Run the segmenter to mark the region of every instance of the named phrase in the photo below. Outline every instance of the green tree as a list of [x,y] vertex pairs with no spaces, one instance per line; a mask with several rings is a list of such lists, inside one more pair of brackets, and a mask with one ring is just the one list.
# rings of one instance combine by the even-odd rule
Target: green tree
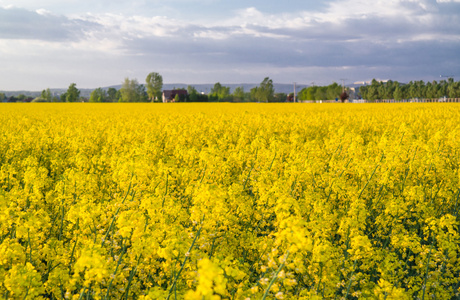
[[145,86],[143,84],[139,84],[137,87],[137,102],[148,102],[149,100],[148,94],[147,94]]
[[108,87],[107,94],[107,101],[110,102],[114,102],[118,101],[118,96],[117,98],[118,91],[114,88],[110,87],[109,89]]
[[146,82],[147,92],[148,96],[152,102],[157,101],[161,98],[162,91],[163,85],[163,79],[162,77],[159,73],[153,72],[146,77]]
[[259,101],[265,102],[269,102],[273,100],[274,96],[274,90],[273,81],[268,77],[266,77],[260,84],[256,91],[256,99]]
[[285,93],[275,93],[274,96],[273,101],[276,102],[286,102],[288,95]]
[[138,79],[134,79],[130,80],[129,78],[125,78],[125,79],[120,90],[121,95],[119,99],[119,102],[144,102],[148,100],[148,98],[144,85],[140,85],[137,80]]
[[327,87],[323,86],[317,86],[315,90],[314,99],[317,100],[326,100],[327,97],[326,93],[327,91]]
[[297,94],[297,96],[298,100],[302,101],[303,100],[308,100],[306,99],[307,93],[308,88],[304,88],[300,90]]
[[399,101],[403,99],[403,91],[401,87],[399,86],[397,86],[394,91],[393,96],[394,99]]
[[244,87],[236,87],[234,91],[233,92],[233,99],[236,101],[244,101],[245,97]]
[[4,93],[0,93],[0,102],[3,102],[6,98],[5,94]]
[[[460,97],[460,81],[456,82],[449,82],[449,84],[447,88],[447,94],[449,98],[456,98]],[[1,100],[1,96],[0,98]]]
[[341,86],[335,82],[334,83],[326,87],[326,100],[333,100],[337,98],[341,95],[342,91],[342,86]]
[[259,87],[255,87],[250,90],[250,101],[258,101],[258,91]]
[[211,90],[210,92],[210,96],[209,97],[211,101],[225,101],[230,99],[230,87],[223,86],[219,83],[221,82],[217,82]]
[[75,83],[72,83],[67,90],[67,91],[65,94],[65,101],[68,102],[75,102],[79,100],[80,94],[80,90],[77,89]]
[[41,95],[42,96],[40,97],[48,102],[52,102],[53,100],[53,96],[51,91],[48,87],[47,89],[42,91]]
[[379,88],[381,84],[381,82],[380,82],[375,79],[373,79],[370,86],[367,87],[367,100],[372,101],[374,101],[381,98],[379,94]]
[[426,97],[431,99],[440,97],[439,95],[441,94],[440,91],[441,90],[439,85],[436,80],[431,82],[427,82],[426,87]]
[[106,102],[107,96],[107,95],[106,91],[101,88],[96,88],[98,89],[93,90],[90,95],[89,102]]
[[190,85],[188,87],[187,85],[188,100],[191,102],[198,102],[199,100],[199,96],[197,91],[196,88]]
[[313,87],[309,87],[306,92],[306,99],[304,100],[315,100],[315,97],[317,86],[311,86]]
[[417,97],[421,97],[421,95],[416,95],[418,94],[416,85],[415,85],[413,81],[411,81],[406,85],[408,86],[407,89],[408,97],[412,99]]
[[417,81],[414,83],[415,87],[415,98],[426,98],[427,96],[427,88],[425,82],[422,80],[418,81]]

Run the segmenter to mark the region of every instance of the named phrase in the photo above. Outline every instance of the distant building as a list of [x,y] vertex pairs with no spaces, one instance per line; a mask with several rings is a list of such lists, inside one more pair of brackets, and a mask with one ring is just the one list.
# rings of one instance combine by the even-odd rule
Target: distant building
[[171,90],[163,90],[162,99],[162,100],[164,103],[169,102],[175,102],[176,95],[179,95],[179,98],[184,99],[188,95],[187,90],[179,89],[175,89]]

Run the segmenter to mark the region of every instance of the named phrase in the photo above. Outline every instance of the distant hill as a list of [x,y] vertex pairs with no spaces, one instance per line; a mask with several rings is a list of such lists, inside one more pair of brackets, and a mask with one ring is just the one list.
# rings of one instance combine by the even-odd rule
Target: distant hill
[[[14,97],[16,97],[22,94],[23,94],[29,97],[33,97],[33,98],[41,96],[42,91],[33,91],[23,90],[19,90],[17,91],[0,91],[0,93],[4,93],[6,97],[16,96]],[[58,96],[66,92],[68,88],[57,88],[55,89],[50,89],[51,92],[53,96]],[[79,89],[80,91],[80,96],[85,97],[89,97],[91,93],[94,89]]]
[[[6,97],[17,96],[21,94],[32,97],[37,97],[41,95],[41,91],[31,91],[22,90],[18,91],[0,91],[0,93],[4,93]],[[274,83],[275,93],[284,93],[288,94],[293,92],[294,90],[293,84],[284,84]],[[243,87],[245,92],[249,92],[253,88],[260,85],[258,84],[249,84],[245,83],[239,84],[228,84],[222,83],[223,87],[224,86],[230,87],[230,91],[232,94],[236,87]],[[209,93],[215,84],[190,84],[190,85],[195,87],[198,92]],[[164,90],[170,90],[176,88],[182,88],[186,89],[189,84],[178,83],[174,83],[170,84],[164,84],[163,87]],[[57,88],[55,89],[50,89],[53,95],[54,96],[58,96],[66,92],[68,88]],[[93,89],[79,89],[81,93],[79,94],[83,97],[89,97]],[[113,88],[117,89],[117,90],[121,88],[121,84],[111,86],[103,87],[103,89]],[[303,88],[307,87],[307,85],[296,85],[297,93]]]

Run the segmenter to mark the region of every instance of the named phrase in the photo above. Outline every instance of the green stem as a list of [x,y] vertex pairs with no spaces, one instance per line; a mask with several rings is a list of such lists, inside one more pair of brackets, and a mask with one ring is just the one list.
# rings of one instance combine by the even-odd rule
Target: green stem
[[[169,291],[168,295],[167,300],[169,299],[173,290],[175,290],[175,289],[177,282],[178,279],[182,271],[183,270],[189,256],[187,255],[186,255],[179,271],[176,275],[174,279],[173,283]],[[202,225],[197,232],[193,241],[187,253],[190,255],[191,252],[198,237],[199,237],[202,227]]]
[[32,257],[32,248],[30,238],[30,231],[28,228],[28,239],[29,255],[29,261],[33,266]]
[[270,166],[268,170],[270,171],[273,165],[274,161],[276,157],[276,154],[278,153],[275,152],[274,156],[271,162]]
[[[113,217],[110,225],[102,241],[101,247],[102,246],[104,246],[104,244],[110,232],[118,214],[120,210],[120,206],[115,213]],[[124,203],[127,198],[131,189],[131,182],[130,182],[127,193],[126,194],[121,204],[125,204]]]
[[429,270],[429,266],[430,258],[434,242],[434,237],[433,239],[430,248],[430,250],[428,254],[426,268],[426,272],[424,280],[423,291],[422,296],[422,300],[424,300],[426,289],[427,279]]
[[287,251],[286,256],[284,260],[274,275],[267,288],[263,296],[262,300],[265,300],[270,290],[272,285],[273,285],[276,280],[278,275],[284,267],[287,260],[289,256],[289,251]]
[[125,245],[119,259],[118,260],[116,268],[113,274],[113,278],[111,280],[107,289],[107,292],[104,299],[108,299],[109,293],[114,279],[116,274],[117,274],[118,269],[122,261],[123,255],[124,255],[126,251],[126,247]]
[[353,279],[353,277],[356,267],[357,260],[355,259],[352,273],[350,277],[350,280],[348,285],[347,290],[345,297],[346,300],[347,298],[349,293],[349,289],[350,290]]
[[162,204],[162,209],[164,206],[165,200],[168,193],[168,185],[169,173],[167,173],[166,180],[165,195],[164,193]]
[[368,185],[370,181],[373,177],[377,169],[380,165],[378,163],[370,177],[361,191],[359,195],[358,199],[360,199],[364,191]]
[[60,241],[62,238],[63,231],[64,219],[65,213],[65,209],[63,201],[62,202],[62,211],[61,222],[60,227],[58,240]]
[[454,207],[455,213],[455,217],[457,217],[458,213],[458,207],[457,209],[458,205],[458,201],[460,194],[460,187],[457,192],[457,195],[455,203],[455,209]]
[[86,288],[87,287],[85,287],[80,295],[81,296],[77,299],[79,300],[83,299],[84,293],[85,295]]
[[137,270],[137,268],[141,259],[142,255],[140,255],[138,259],[137,265],[131,270],[127,285],[126,290],[125,299],[129,299],[129,291],[131,283]]

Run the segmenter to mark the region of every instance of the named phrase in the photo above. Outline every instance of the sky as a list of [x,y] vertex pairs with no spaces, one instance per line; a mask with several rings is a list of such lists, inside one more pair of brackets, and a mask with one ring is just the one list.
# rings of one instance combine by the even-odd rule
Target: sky
[[349,84],[360,81],[391,79],[406,83],[412,80],[428,81],[446,79],[440,76],[453,76],[456,81],[460,79],[460,0],[328,0],[322,1],[302,0],[133,0],[0,0],[0,90],[42,90],[48,88],[65,88],[75,82],[78,88],[95,88],[121,84],[125,78],[136,79],[142,84],[150,72],[161,73],[164,83],[200,84],[205,83],[259,83],[268,76],[276,83],[289,83],[327,85],[335,82]]

